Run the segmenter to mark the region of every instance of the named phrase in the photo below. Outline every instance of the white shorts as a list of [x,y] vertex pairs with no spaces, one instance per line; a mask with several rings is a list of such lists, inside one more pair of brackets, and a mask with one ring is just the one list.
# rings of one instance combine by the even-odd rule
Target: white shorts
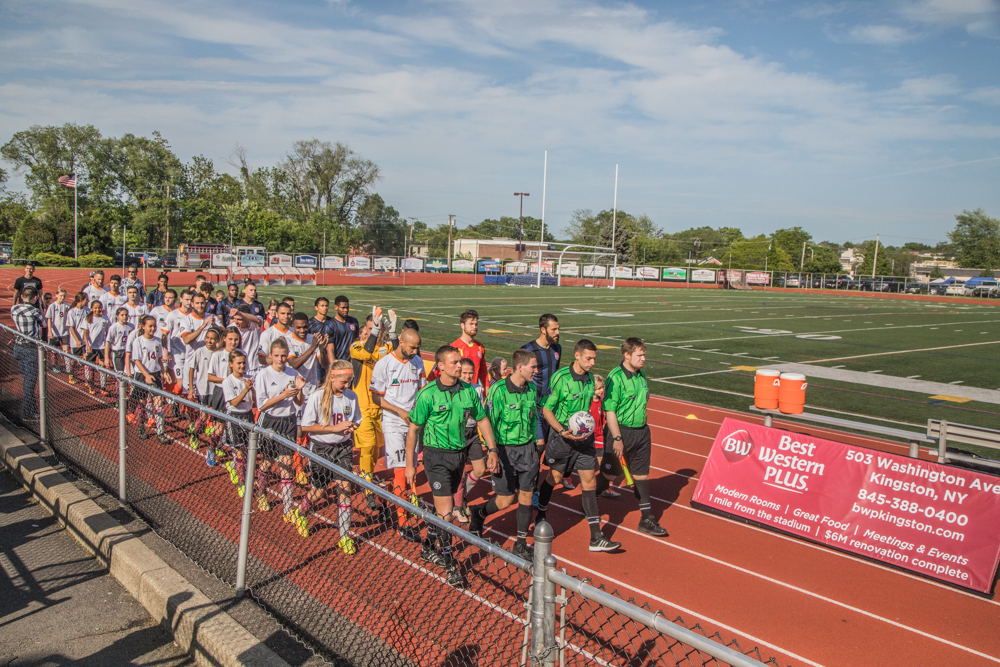
[[173,355],[171,367],[175,377],[180,380],[183,391],[186,397],[188,387],[188,379],[186,363],[186,355],[184,356]]
[[409,426],[399,419],[386,420],[383,412],[382,427],[385,449],[386,469],[404,468],[406,464],[406,439]]

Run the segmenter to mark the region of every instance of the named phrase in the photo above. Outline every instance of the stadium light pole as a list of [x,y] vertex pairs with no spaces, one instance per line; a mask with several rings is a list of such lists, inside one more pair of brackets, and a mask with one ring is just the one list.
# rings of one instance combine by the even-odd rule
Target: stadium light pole
[[543,163],[543,192],[542,207],[541,228],[540,243],[538,249],[538,264],[537,287],[540,288],[541,284],[542,260],[542,245],[544,242],[545,216],[545,206],[547,179],[547,151],[545,149]]
[[520,209],[519,218],[518,261],[520,262],[522,258],[522,251],[519,249],[523,247],[523,198],[526,196],[530,196],[530,193],[524,192],[517,192],[513,194],[520,197]]
[[613,209],[613,226],[611,244],[613,251],[614,257],[611,289],[615,289],[616,282],[617,264],[616,226],[617,196],[618,177],[619,165],[616,163]]
[[455,214],[449,214],[449,232],[447,254],[448,252],[447,258],[448,256],[447,265],[449,275],[452,271],[452,258],[453,254],[452,247],[452,230],[454,222]]

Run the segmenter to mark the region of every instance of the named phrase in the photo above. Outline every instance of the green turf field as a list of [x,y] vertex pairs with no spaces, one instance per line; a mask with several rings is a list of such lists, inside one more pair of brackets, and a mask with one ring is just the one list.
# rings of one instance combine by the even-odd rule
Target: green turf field
[[[639,336],[647,342],[647,371],[654,393],[744,411],[752,402],[754,368],[791,363],[844,371],[839,378],[810,378],[806,401],[812,410],[837,411],[924,427],[928,417],[995,428],[1000,424],[1000,403],[962,397],[963,388],[1000,389],[1000,306],[972,301],[967,305],[803,293],[671,289],[521,288],[497,286],[343,287],[261,287],[261,298],[296,296],[298,309],[311,314],[315,296],[345,294],[351,299],[353,314],[361,319],[373,304],[394,308],[401,317],[418,318],[426,351],[454,340],[458,334],[458,314],[470,307],[480,312],[480,341],[487,347],[487,357],[506,355],[537,335],[537,317],[544,312],[555,312],[561,324],[563,345],[569,347],[584,336],[599,346],[597,372],[605,373],[620,361],[618,346],[624,337]],[[935,385],[914,385],[914,381],[939,383]],[[898,386],[874,386],[874,381]]]

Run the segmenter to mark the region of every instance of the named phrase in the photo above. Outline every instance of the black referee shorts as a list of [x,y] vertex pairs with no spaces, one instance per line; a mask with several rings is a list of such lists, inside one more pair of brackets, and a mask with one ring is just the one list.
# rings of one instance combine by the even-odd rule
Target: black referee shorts
[[[632,475],[648,476],[650,468],[651,446],[651,438],[649,424],[640,428],[620,427],[625,459]],[[619,476],[624,474],[618,458],[614,453],[613,448],[614,442],[609,427],[605,424],[604,433],[604,451],[601,463],[601,469],[603,473]]]
[[545,448],[544,461],[552,470],[557,470],[564,476],[575,470],[595,470],[597,462],[593,435],[584,441],[567,441],[558,432],[550,429]]
[[491,478],[495,494],[499,496],[513,496],[519,491],[532,491],[536,486],[539,468],[539,460],[534,441],[519,445],[498,445],[498,457],[501,468],[498,474],[493,474]]
[[465,469],[467,453],[466,448],[451,450],[425,446],[423,450],[423,457],[422,462],[433,496],[442,497],[452,496],[458,488]]

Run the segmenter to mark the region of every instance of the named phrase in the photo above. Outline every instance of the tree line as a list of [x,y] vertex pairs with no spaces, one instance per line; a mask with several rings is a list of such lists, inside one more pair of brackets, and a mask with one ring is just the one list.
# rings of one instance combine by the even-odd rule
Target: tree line
[[[341,254],[352,253],[403,255],[411,241],[427,245],[431,258],[448,256],[448,238],[520,238],[538,240],[542,221],[533,217],[499,217],[457,229],[405,219],[376,192],[381,173],[377,165],[342,144],[313,139],[296,141],[276,165],[251,167],[242,146],[235,149],[228,162],[237,175],[217,170],[212,160],[200,155],[182,162],[162,135],[106,137],[92,125],[67,124],[60,126],[33,126],[17,133],[0,148],[0,154],[15,173],[23,174],[28,193],[7,191],[8,172],[0,168],[0,241],[13,242],[14,257],[26,258],[42,253],[73,256],[73,190],[57,184],[60,175],[76,173],[80,254],[111,254],[125,242],[129,248],[176,248],[179,243],[220,242],[266,247],[268,251]],[[696,227],[668,234],[647,216],[624,212],[577,210],[566,232],[566,241],[617,249],[620,263],[672,265],[714,257],[727,266],[832,273],[840,270],[839,253],[854,245],[817,241],[799,226],[773,232],[748,238],[737,227]],[[960,265],[989,270],[1000,268],[1000,223],[979,209],[958,214],[949,244],[939,244],[933,251],[955,255]],[[876,274],[908,275],[914,251],[932,248],[910,242],[900,247],[880,246]],[[867,241],[855,247],[865,258],[859,272],[871,273],[875,241]],[[545,239],[551,242],[558,239],[546,228]]]

